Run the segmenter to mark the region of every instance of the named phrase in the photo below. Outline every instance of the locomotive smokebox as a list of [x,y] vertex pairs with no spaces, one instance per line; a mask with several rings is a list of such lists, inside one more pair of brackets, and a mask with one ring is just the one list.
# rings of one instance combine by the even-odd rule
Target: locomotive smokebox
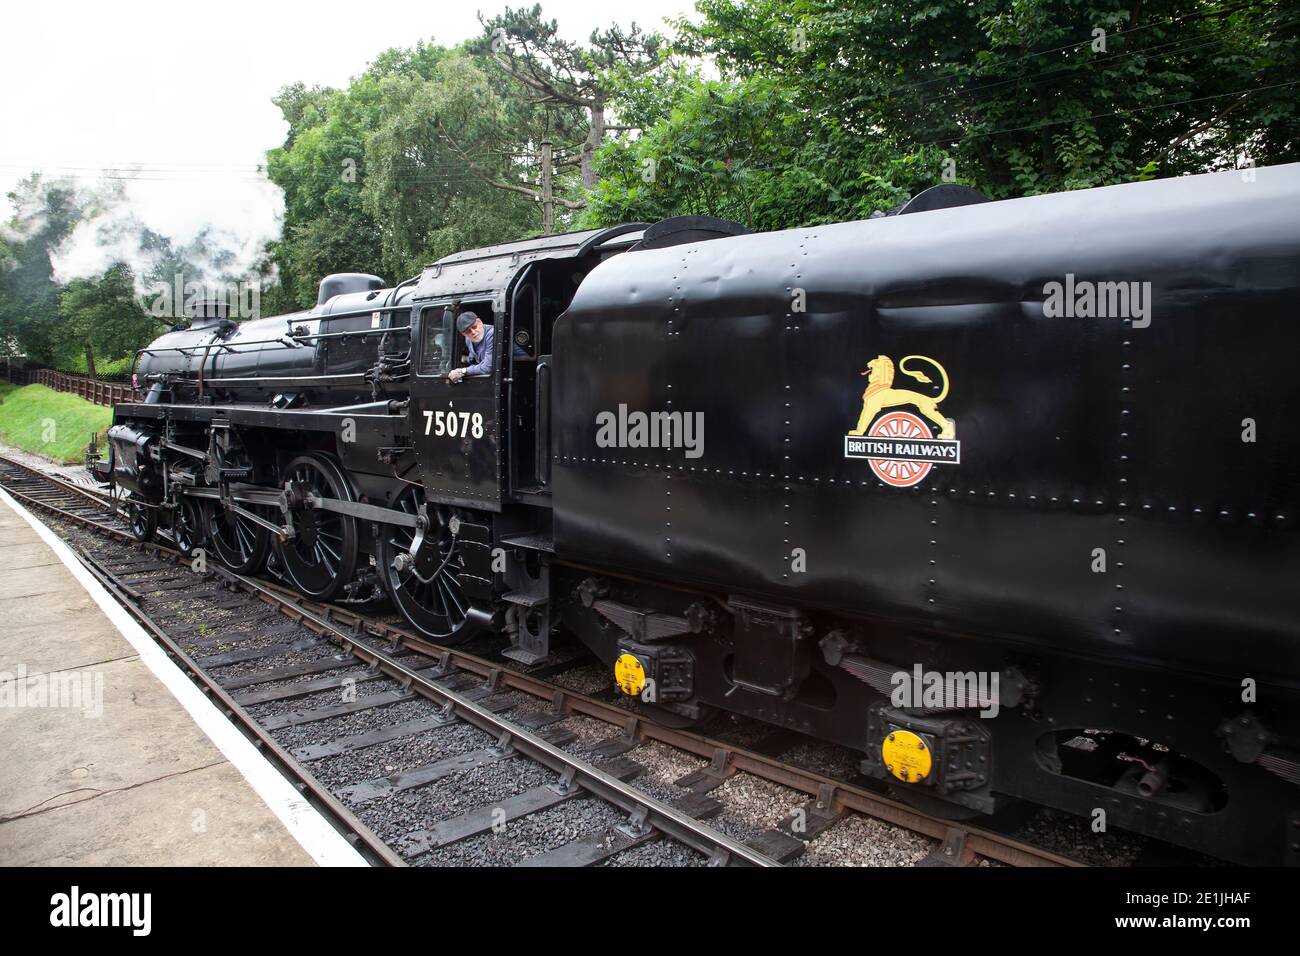
[[384,280],[376,275],[357,273],[339,273],[328,275],[322,279],[319,287],[317,305],[322,305],[334,296],[382,289],[386,286]]

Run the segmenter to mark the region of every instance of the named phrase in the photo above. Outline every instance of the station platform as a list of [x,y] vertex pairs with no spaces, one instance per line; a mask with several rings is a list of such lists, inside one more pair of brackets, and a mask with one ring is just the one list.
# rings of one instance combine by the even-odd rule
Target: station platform
[[0,761],[0,865],[131,866],[141,865],[244,866],[366,865],[363,859],[215,707],[87,571],[63,542],[0,490]]

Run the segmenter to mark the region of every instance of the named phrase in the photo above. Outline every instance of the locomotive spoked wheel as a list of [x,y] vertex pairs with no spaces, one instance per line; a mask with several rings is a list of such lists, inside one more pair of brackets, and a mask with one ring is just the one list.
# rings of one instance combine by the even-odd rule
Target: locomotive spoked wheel
[[[426,547],[431,548],[424,568],[412,563],[407,556],[417,529],[385,524],[380,527],[376,560],[393,602],[416,629],[426,636],[445,644],[459,644],[470,638],[476,629],[467,622],[469,603],[463,592],[460,580],[464,561],[451,530],[454,514],[450,508],[440,506],[428,509],[429,526],[426,530]],[[422,489],[412,486],[402,491],[393,507],[416,516],[422,512],[425,499]]]
[[126,515],[129,528],[132,534],[138,541],[147,542],[154,537],[157,527],[157,513],[155,508],[143,504],[129,496],[125,503]]
[[351,485],[335,458],[322,454],[299,456],[289,463],[284,472],[294,536],[286,542],[275,542],[276,554],[293,586],[306,596],[319,601],[330,601],[353,579],[358,559],[359,531],[356,518],[335,512],[307,507],[305,501],[308,495],[351,501],[356,500]]
[[206,539],[217,558],[223,565],[238,574],[249,575],[258,573],[264,565],[268,553],[270,533],[267,529],[243,516],[228,510],[216,499],[205,499],[201,507],[204,518],[203,525],[206,529]]
[[173,540],[178,550],[187,557],[191,555],[195,549],[202,545],[205,537],[205,521],[198,500],[185,496],[174,512],[172,530]]

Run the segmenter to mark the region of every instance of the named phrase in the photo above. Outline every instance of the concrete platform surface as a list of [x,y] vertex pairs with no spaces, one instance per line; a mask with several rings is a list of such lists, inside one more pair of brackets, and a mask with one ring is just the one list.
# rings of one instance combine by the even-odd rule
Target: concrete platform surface
[[0,865],[362,865],[362,859],[216,709],[46,528],[38,528],[0,491],[0,679]]

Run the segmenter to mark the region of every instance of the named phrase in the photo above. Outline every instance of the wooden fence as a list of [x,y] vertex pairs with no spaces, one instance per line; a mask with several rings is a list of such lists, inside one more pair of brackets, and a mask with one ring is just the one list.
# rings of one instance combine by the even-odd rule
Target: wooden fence
[[[138,401],[138,394],[128,383],[102,381],[69,374],[50,369],[13,369],[10,376],[18,384],[41,384],[56,390],[76,395],[97,405],[109,406]],[[24,381],[16,381],[21,377]]]

